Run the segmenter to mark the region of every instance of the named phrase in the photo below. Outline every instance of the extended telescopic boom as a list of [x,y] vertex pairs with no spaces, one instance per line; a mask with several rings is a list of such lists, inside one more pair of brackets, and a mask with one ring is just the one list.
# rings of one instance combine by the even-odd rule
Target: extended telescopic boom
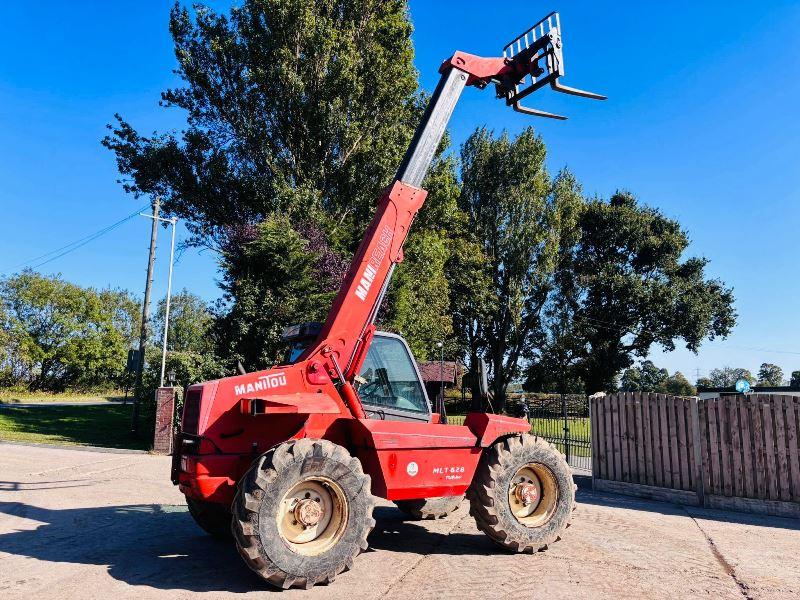
[[495,85],[497,95],[516,111],[531,115],[561,119],[565,117],[520,105],[523,99],[548,84],[555,91],[595,99],[606,99],[602,96],[561,85],[558,80],[565,73],[558,13],[552,13],[504,47],[504,57],[486,58],[458,52],[442,64],[440,80],[431,98],[393,182],[380,198],[374,217],[355,256],[316,343],[303,354],[302,359],[321,355],[331,376],[347,387],[363,361],[374,331],[374,321],[396,264],[402,261],[402,247],[414,217],[424,203],[427,192],[420,188],[458,100],[465,86],[472,86],[482,89],[491,84]]

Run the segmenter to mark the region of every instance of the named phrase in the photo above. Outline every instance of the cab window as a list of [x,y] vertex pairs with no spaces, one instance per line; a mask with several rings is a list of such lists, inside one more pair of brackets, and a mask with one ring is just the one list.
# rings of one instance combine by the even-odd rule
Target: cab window
[[427,413],[429,408],[411,356],[401,340],[394,338],[376,336],[373,340],[360,373],[360,385],[357,391],[363,404],[371,407],[391,409],[419,413]]

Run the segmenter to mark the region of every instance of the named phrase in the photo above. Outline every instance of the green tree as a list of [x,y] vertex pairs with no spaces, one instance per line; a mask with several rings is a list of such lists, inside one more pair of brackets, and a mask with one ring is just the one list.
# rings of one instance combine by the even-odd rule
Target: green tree
[[[459,348],[453,334],[453,319],[451,303],[451,286],[447,274],[457,236],[456,230],[463,219],[458,210],[457,202],[460,188],[456,177],[456,164],[453,156],[440,156],[434,163],[424,183],[432,200],[424,204],[411,230],[404,248],[404,259],[397,267],[378,324],[388,330],[401,333],[408,341],[417,360],[427,360],[439,355],[438,351],[432,354],[438,342],[444,342],[446,356],[458,356]],[[444,139],[441,150],[448,145],[449,139]]]
[[[212,331],[214,316],[202,298],[185,289],[172,296],[170,305],[168,348],[169,352],[195,352],[200,354],[211,352],[214,347],[214,341],[212,337]],[[159,302],[155,317],[155,333],[154,338],[160,346],[163,342],[163,329],[166,313],[166,297]]]
[[115,152],[129,192],[163,195],[162,209],[185,219],[197,243],[217,248],[229,232],[243,223],[254,224],[279,211],[293,218],[313,214],[354,245],[353,228],[337,228],[338,223],[365,225],[377,195],[389,181],[410,138],[418,111],[417,80],[410,37],[412,28],[404,1],[335,0],[313,3],[296,0],[246,0],[225,16],[199,4],[193,13],[175,4],[169,21],[178,63],[176,72],[184,86],[162,93],[162,105],[185,110],[188,127],[179,135],[167,134],[143,137],[121,117],[104,143]]
[[223,256],[223,273],[224,305],[219,308],[222,315],[215,325],[220,356],[228,358],[229,366],[239,361],[250,370],[266,368],[279,361],[282,347],[281,334],[283,327],[289,323],[323,319],[332,299],[333,291],[326,290],[315,265],[314,255],[306,251],[307,243],[290,224],[288,217],[275,216],[258,225],[256,238],[247,244],[235,247],[237,254],[227,253]]
[[544,311],[542,332],[538,337],[539,343],[530,344],[536,348],[528,353],[529,362],[526,373],[525,390],[538,392],[585,393],[585,388],[578,367],[585,353],[585,349],[577,327],[567,307],[558,303],[552,303]]
[[[164,212],[182,217],[193,233],[192,242],[222,253],[222,279],[231,312],[220,322],[228,327],[222,347],[258,363],[274,351],[272,335],[234,342],[252,324],[238,320],[253,317],[271,333],[290,323],[282,319],[306,320],[325,312],[321,305],[293,301],[292,306],[309,308],[308,315],[290,309],[252,316],[247,306],[269,306],[278,292],[251,278],[265,274],[248,263],[254,251],[247,247],[260,236],[258,224],[287,216],[295,232],[306,242],[304,262],[315,266],[325,291],[337,288],[374,209],[375,200],[394,175],[421,113],[424,97],[419,92],[410,36],[412,29],[405,0],[334,0],[312,3],[295,0],[247,0],[224,16],[198,4],[192,12],[175,4],[169,20],[182,87],[162,93],[162,105],[186,112],[187,126],[181,134],[142,135],[120,116],[103,143],[115,153],[126,191],[136,194],[161,194]],[[441,250],[445,234],[429,232],[420,239],[415,226],[408,241],[408,252],[390,291],[397,305],[383,320],[388,327],[405,329],[418,352],[450,334],[450,324]],[[450,211],[455,174],[453,161],[440,160],[425,184],[431,192],[419,220],[435,220]],[[304,276],[278,264],[285,288],[305,288]]]
[[800,388],[800,371],[792,371],[791,375],[790,384],[791,387],[796,389]]
[[697,379],[696,383],[697,387],[714,387],[713,381],[710,378],[706,377],[701,377]]
[[762,363],[759,369],[757,377],[757,385],[764,386],[780,386],[783,382],[783,371],[779,366],[769,363]]
[[691,384],[681,372],[677,371],[675,373],[668,377],[664,384],[664,392],[670,394],[680,396],[695,396],[697,392],[696,388]]
[[650,360],[644,360],[639,367],[630,367],[624,371],[621,379],[620,390],[625,391],[664,392],[666,383],[670,377],[667,369],[659,368]]
[[673,350],[678,339],[689,349],[696,352],[703,340],[728,335],[735,322],[732,291],[719,280],[707,279],[705,273],[706,259],[684,256],[689,243],[688,236],[677,221],[667,218],[656,209],[640,205],[630,193],[616,193],[608,202],[598,199],[587,201],[580,214],[578,239],[561,257],[558,301],[570,304],[576,322],[580,324],[587,351],[581,363],[582,377],[589,392],[612,389],[615,375],[633,364],[635,357],[646,357],[654,343],[668,351]]
[[708,374],[713,387],[733,387],[738,379],[746,379],[752,386],[756,381],[755,377],[751,374],[749,370],[742,368],[734,368],[726,366],[719,369],[714,369]]
[[485,290],[475,290],[476,305],[468,298],[460,300],[459,336],[469,342],[468,354],[473,358],[486,357],[492,375],[491,382],[496,408],[503,410],[506,387],[518,377],[520,361],[528,350],[532,336],[541,336],[542,314],[552,287],[562,228],[568,228],[580,198],[576,183],[567,173],[552,180],[545,166],[545,143],[528,127],[513,140],[505,133],[497,137],[485,129],[477,129],[462,147],[462,187],[459,204],[467,219],[468,245],[482,254],[483,259],[474,263],[485,271],[473,284],[486,284]]
[[84,388],[116,384],[124,368],[127,352],[135,335],[138,305],[125,291],[83,288],[65,281],[59,277],[45,277],[30,270],[0,281],[0,301],[4,335],[13,342],[6,359],[12,364],[17,376],[33,390],[62,391],[70,386]]

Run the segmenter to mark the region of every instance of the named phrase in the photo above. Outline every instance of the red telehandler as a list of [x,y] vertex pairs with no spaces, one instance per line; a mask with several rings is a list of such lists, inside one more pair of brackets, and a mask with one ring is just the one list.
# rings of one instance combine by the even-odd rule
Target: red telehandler
[[457,506],[465,492],[478,527],[503,548],[519,553],[541,550],[560,538],[574,511],[575,488],[569,466],[554,446],[530,433],[529,421],[495,414],[469,413],[463,426],[449,425],[431,407],[410,349],[401,336],[376,331],[374,321],[410,227],[427,194],[420,186],[464,86],[485,87],[494,83],[497,95],[516,111],[551,118],[565,118],[521,105],[523,99],[545,85],[560,92],[596,99],[605,97],[560,85],[564,69],[559,17],[554,12],[504,47],[503,57],[483,58],[458,51],[440,66],[441,78],[392,184],[384,192],[325,323],[288,327],[284,338],[292,344],[286,365],[189,386],[173,456],[172,480],[186,496],[190,512],[201,527],[215,535],[231,534],[245,563],[268,583],[285,589],[332,582],[368,545],[367,536],[375,525],[372,514],[376,496],[396,502],[401,509],[419,517],[442,516]]

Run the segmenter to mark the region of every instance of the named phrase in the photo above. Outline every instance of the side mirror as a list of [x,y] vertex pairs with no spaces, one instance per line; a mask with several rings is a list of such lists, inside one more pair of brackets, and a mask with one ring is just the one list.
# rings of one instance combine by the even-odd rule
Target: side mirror
[[478,370],[477,374],[480,393],[482,398],[488,398],[489,392],[487,367],[484,358],[479,358],[477,366]]

